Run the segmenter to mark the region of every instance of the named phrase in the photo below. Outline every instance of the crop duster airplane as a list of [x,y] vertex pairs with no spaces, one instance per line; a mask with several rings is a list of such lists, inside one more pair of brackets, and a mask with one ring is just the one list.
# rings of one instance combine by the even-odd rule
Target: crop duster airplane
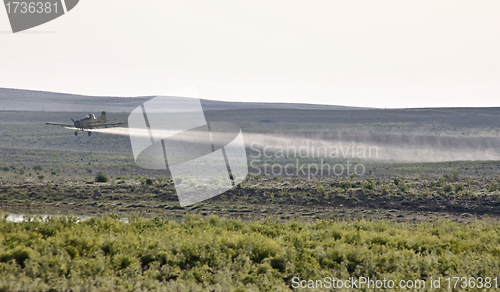
[[84,118],[76,121],[72,119],[73,124],[68,124],[48,122],[45,124],[50,125],[61,126],[67,128],[76,129],[74,135],[77,136],[79,131],[84,132],[86,129],[88,132],[88,136],[91,136],[91,130],[95,129],[104,128],[116,127],[122,125],[127,125],[127,122],[106,123],[107,119],[106,118],[106,111],[102,111],[100,118],[96,118],[94,114],[90,113]]

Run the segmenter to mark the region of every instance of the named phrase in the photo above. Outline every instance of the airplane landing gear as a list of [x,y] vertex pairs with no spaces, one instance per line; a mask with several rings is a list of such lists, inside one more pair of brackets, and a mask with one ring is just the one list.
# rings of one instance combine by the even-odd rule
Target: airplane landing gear
[[91,136],[91,132],[89,130],[88,135],[89,136]]
[[76,137],[78,134],[78,132],[76,130],[74,134]]

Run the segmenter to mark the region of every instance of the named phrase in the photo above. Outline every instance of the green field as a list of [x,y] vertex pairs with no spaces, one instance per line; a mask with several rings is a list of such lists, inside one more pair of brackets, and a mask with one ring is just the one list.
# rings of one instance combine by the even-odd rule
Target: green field
[[[27,218],[21,223],[13,223],[1,218],[0,225],[2,244],[0,251],[0,290],[5,291],[275,291],[289,291],[299,281],[294,279],[317,280],[327,278],[345,279],[363,277],[399,281],[420,280],[421,289],[408,289],[418,291],[430,291],[430,280],[440,277],[474,277],[474,285],[495,285],[495,279],[500,272],[499,257],[500,225],[486,221],[463,225],[441,220],[417,224],[409,223],[396,223],[384,220],[322,221],[307,223],[300,221],[281,222],[274,220],[243,222],[237,219],[225,219],[215,216],[203,220],[199,217],[184,216],[179,223],[159,217],[147,219],[132,215],[127,224],[114,217],[108,216],[103,218],[94,217],[82,222],[73,217],[49,218],[41,221],[36,218]],[[459,288],[452,291],[466,291]],[[331,289],[317,289],[322,292]],[[372,290],[364,286],[364,291]]]
[[[487,277],[491,283],[500,273],[500,108],[462,108],[385,110],[309,105],[223,103],[202,100],[207,122],[233,122],[240,126],[246,143],[250,174],[242,183],[221,195],[194,205],[181,207],[169,171],[148,170],[136,167],[128,135],[121,133],[96,132],[75,137],[72,130],[48,126],[44,122],[65,122],[87,115],[79,108],[88,107],[95,113],[108,109],[108,118],[125,121],[129,112],[148,98],[98,98],[0,89],[0,99],[13,107],[31,106],[39,111],[0,110],[0,213],[5,214],[0,221],[0,291],[307,291],[295,288],[293,279],[316,280],[332,277],[345,280],[351,277],[370,277],[374,279],[423,280],[428,286],[411,289],[391,289],[395,291],[464,291],[468,289],[430,289],[430,279],[453,277],[474,277],[476,288],[480,277],[484,290]],[[284,157],[277,155],[281,146],[301,147],[307,142],[326,147],[376,146],[380,153],[378,157]],[[322,173],[318,166],[321,160],[328,164],[362,164],[366,172],[357,176],[351,171],[337,175]],[[301,174],[294,163],[306,164],[315,175]],[[288,163],[293,174],[272,174]],[[40,103],[58,111],[40,111]],[[263,152],[265,146],[270,146],[270,152]],[[262,147],[252,148],[254,141]],[[366,287],[360,291],[374,291]]]

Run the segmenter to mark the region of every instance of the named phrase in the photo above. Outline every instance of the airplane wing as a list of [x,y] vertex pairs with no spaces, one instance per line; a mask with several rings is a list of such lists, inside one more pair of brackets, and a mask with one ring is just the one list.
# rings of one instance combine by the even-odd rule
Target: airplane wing
[[75,124],[70,124],[56,123],[48,122],[45,124],[50,125],[59,126],[67,128],[75,128],[74,125]]

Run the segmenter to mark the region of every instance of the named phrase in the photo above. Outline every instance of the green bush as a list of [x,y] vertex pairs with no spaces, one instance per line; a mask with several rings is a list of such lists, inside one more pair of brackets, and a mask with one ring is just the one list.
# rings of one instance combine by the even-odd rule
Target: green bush
[[104,183],[109,181],[109,179],[106,175],[101,172],[98,172],[98,173],[95,178],[95,182],[100,182]]
[[455,193],[459,193],[459,192],[464,190],[464,185],[462,184],[455,184]]
[[345,180],[347,181],[339,181],[335,182],[335,181],[330,184],[332,186],[336,186],[341,188],[345,190],[353,188],[357,186],[356,182],[352,182]]
[[0,262],[8,262],[12,260],[14,260],[21,268],[25,268],[25,261],[33,257],[33,252],[31,248],[20,246],[15,247],[15,248],[0,256]]
[[376,183],[372,180],[370,179],[366,181],[363,185],[363,189],[368,190],[375,190],[376,188]]
[[492,191],[496,191],[500,190],[500,183],[494,182],[495,181],[491,182],[490,186],[490,190]]

